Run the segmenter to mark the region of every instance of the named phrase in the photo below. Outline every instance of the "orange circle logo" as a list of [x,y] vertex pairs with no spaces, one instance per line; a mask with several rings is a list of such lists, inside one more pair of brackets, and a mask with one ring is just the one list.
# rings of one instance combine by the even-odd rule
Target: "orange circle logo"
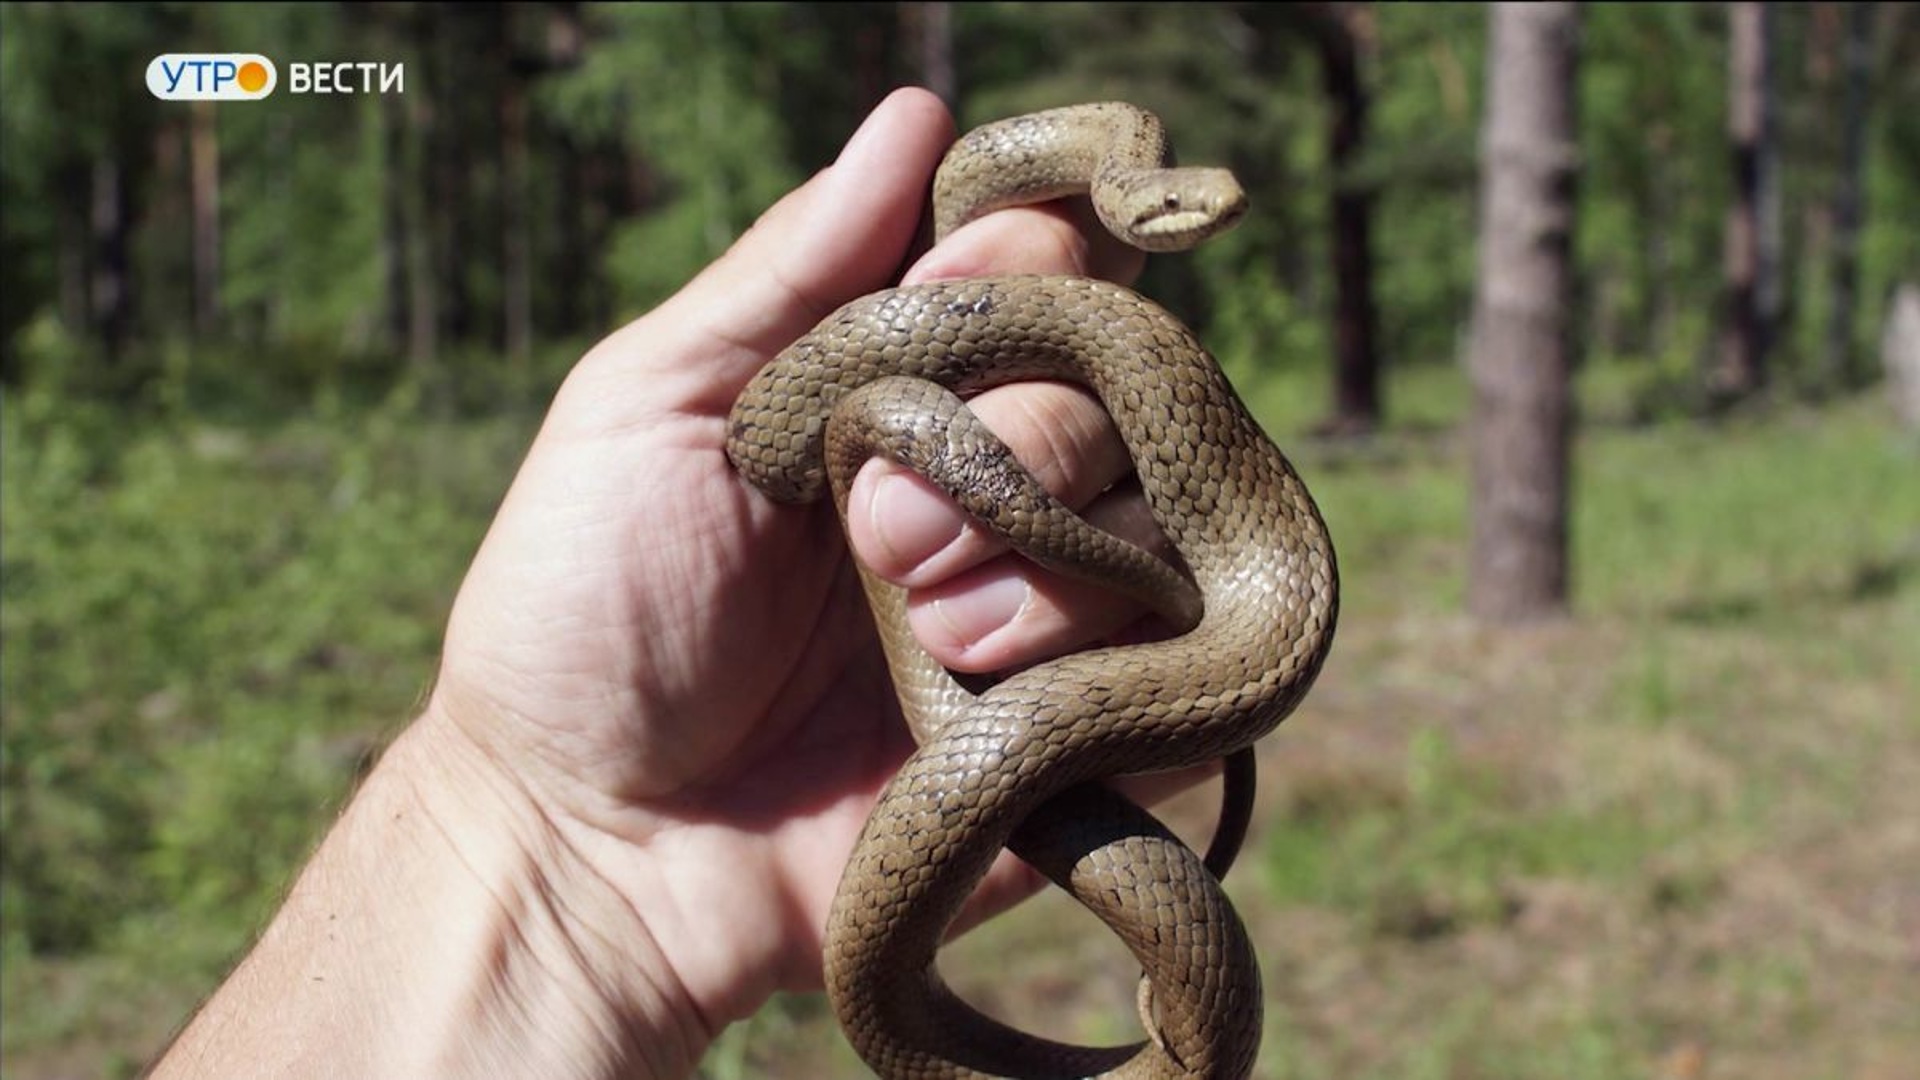
[[268,74],[265,66],[256,61],[249,61],[241,65],[237,74],[237,82],[242,89],[249,93],[257,93],[265,87],[268,79]]

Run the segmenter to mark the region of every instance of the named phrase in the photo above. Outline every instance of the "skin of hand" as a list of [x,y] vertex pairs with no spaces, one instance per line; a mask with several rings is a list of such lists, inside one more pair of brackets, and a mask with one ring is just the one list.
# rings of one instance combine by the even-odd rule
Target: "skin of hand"
[[[819,987],[822,926],[846,856],[879,790],[911,749],[832,506],[780,507],[743,484],[722,453],[731,403],[753,372],[842,303],[885,286],[912,244],[934,169],[954,132],[936,97],[903,89],[879,106],[829,167],[770,209],[736,245],[671,300],[598,344],[567,377],[460,590],[449,621],[441,670],[425,710],[384,755],[251,953],[178,1039],[154,1074],[685,1076],[717,1033],[780,990]],[[1140,614],[1112,596],[1049,577],[994,547],[919,479],[876,461],[860,473],[848,511],[855,555],[911,592],[913,627],[934,657],[956,670],[989,671],[1041,659],[1110,635]],[[983,394],[974,406],[1053,490],[1096,522],[1151,547],[1157,535],[1138,498],[1107,491],[1131,466],[1100,405],[1079,389],[1034,382]],[[911,266],[906,282],[1007,273],[1076,273],[1130,280],[1142,263],[1071,207],[1000,211],[962,229]],[[1010,905],[1040,882],[1007,856],[971,903],[969,922]]]

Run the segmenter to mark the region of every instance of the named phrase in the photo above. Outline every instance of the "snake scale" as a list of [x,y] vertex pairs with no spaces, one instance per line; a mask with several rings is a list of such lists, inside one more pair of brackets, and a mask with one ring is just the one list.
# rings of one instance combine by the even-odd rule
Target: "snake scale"
[[[831,487],[844,517],[847,485],[869,456],[886,455],[929,477],[989,529],[1036,563],[1119,589],[1155,608],[1176,632],[1166,640],[1079,652],[1028,668],[987,687],[952,675],[921,651],[908,628],[903,591],[861,570],[905,716],[920,746],[883,792],[850,858],[829,916],[825,958],[827,992],[856,1051],[887,1080],[975,1077],[1243,1077],[1251,1071],[1260,1036],[1261,985],[1249,938],[1208,865],[1143,810],[1100,781],[1238,756],[1291,712],[1315,677],[1331,643],[1338,601],[1334,549],[1310,494],[1189,329],[1129,288],[1086,278],[1029,276],[950,281],[883,291],[846,304],[756,375],[733,408],[727,454],[745,480],[780,502],[811,502]],[[936,238],[996,208],[1090,192],[1102,222],[1120,238],[1148,250],[1178,250],[1234,222],[1245,200],[1225,170],[1176,168],[1159,120],[1132,105],[1077,105],[1001,121],[968,133],[949,152],[934,181]],[[1143,967],[1141,1016],[1151,1038],[1127,1047],[1078,1047],[1029,1036],[974,1010],[946,988],[933,964],[949,924],[1004,845],[1070,892],[1122,937]],[[1088,525],[1052,498],[963,404],[964,395],[1025,379],[1064,379],[1087,385],[1108,410],[1130,454],[1148,505],[1185,570]]]

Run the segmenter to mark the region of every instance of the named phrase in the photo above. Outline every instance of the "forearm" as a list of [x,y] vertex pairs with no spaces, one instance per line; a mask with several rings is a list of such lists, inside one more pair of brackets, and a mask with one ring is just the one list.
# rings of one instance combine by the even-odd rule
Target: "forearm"
[[676,1077],[688,1074],[709,1036],[635,912],[571,852],[540,810],[458,735],[425,718],[395,742],[324,842],[258,943],[156,1067],[153,1076],[409,1076]]

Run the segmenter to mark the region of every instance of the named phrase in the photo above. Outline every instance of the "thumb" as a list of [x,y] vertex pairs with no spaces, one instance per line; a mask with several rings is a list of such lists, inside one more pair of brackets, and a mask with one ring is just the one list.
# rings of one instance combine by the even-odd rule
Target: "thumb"
[[[748,378],[771,357],[845,302],[887,285],[913,239],[934,170],[952,138],[952,120],[943,103],[928,91],[907,88],[895,91],[872,112],[832,164],[774,205],[721,257],[666,303],[607,338],[595,351],[610,350],[653,372],[681,386],[703,406],[724,408]],[[686,371],[686,359],[699,358],[698,373]]]

